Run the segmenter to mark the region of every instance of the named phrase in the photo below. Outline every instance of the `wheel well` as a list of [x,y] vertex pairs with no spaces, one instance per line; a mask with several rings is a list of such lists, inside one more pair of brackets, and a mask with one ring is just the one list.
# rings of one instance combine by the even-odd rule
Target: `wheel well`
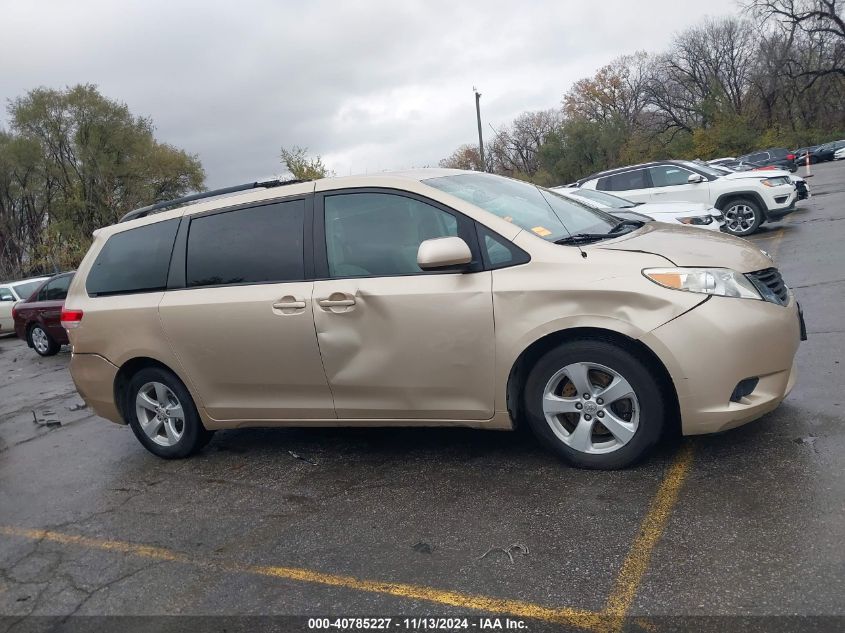
[[668,371],[662,362],[652,350],[641,342],[611,330],[584,327],[569,329],[548,334],[534,342],[520,354],[510,371],[507,387],[507,407],[514,426],[519,427],[525,424],[522,395],[528,374],[536,362],[548,351],[564,343],[577,340],[602,340],[616,345],[633,354],[650,368],[657,379],[668,405],[668,423],[666,431],[679,436],[681,432],[680,409],[676,389]]
[[114,383],[114,397],[118,410],[124,418],[124,421],[128,421],[126,405],[127,389],[129,383],[134,375],[140,370],[151,367],[157,367],[173,372],[170,368],[163,363],[154,359],[146,357],[138,357],[129,360],[122,365],[115,376]]
[[725,208],[731,201],[744,198],[752,200],[758,206],[760,211],[765,215],[767,211],[767,206],[759,194],[752,191],[744,191],[740,192],[734,192],[723,194],[717,200],[714,206],[723,212]]

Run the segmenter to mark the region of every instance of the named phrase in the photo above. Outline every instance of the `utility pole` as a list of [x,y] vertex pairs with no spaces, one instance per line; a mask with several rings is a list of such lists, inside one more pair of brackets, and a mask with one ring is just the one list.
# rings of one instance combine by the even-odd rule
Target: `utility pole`
[[484,157],[484,151],[481,120],[480,109],[480,102],[481,92],[480,94],[475,86],[473,88],[475,95],[475,99],[477,116],[477,120],[479,143],[479,152],[481,164],[481,170],[486,172],[486,165]]

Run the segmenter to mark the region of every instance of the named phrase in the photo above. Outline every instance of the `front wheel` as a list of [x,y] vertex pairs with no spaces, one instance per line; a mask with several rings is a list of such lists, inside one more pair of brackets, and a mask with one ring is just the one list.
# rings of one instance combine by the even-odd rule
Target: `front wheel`
[[610,342],[599,340],[578,340],[566,343],[550,351],[538,361],[528,376],[524,393],[527,417],[532,430],[544,444],[573,465],[595,469],[614,469],[626,467],[643,458],[657,442],[661,435],[666,413],[660,386],[649,368],[630,352]]
[[763,215],[757,204],[753,201],[749,199],[740,198],[728,202],[722,210],[725,218],[725,230],[732,235],[744,237],[754,233],[759,227],[763,220]]
[[57,354],[61,346],[39,325],[33,325],[29,331],[29,336],[30,342],[34,350],[41,356],[51,356]]
[[207,444],[213,433],[205,429],[188,390],[175,374],[163,368],[154,367],[143,369],[134,375],[129,383],[126,416],[129,424],[141,444],[153,454],[166,459],[182,458],[191,455]]

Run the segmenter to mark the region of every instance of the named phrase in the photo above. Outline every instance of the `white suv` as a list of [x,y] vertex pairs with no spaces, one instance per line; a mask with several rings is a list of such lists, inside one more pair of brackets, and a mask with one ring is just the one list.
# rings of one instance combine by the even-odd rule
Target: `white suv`
[[625,167],[594,174],[577,182],[578,187],[610,192],[634,201],[650,202],[682,201],[708,204],[722,211],[725,217],[725,230],[733,235],[746,236],[755,232],[762,223],[777,221],[794,210],[797,197],[795,187],[788,177],[757,171],[738,172],[725,175],[707,166],[695,162],[667,160]]

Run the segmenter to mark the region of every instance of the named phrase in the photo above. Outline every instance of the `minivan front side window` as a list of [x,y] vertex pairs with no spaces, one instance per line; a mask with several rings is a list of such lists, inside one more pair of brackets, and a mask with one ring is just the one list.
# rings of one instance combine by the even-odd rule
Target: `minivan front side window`
[[382,276],[416,274],[423,272],[417,264],[417,255],[420,244],[429,239],[458,235],[458,221],[455,216],[419,200],[394,194],[361,192],[326,196],[324,200],[326,244],[329,275],[334,277]]

